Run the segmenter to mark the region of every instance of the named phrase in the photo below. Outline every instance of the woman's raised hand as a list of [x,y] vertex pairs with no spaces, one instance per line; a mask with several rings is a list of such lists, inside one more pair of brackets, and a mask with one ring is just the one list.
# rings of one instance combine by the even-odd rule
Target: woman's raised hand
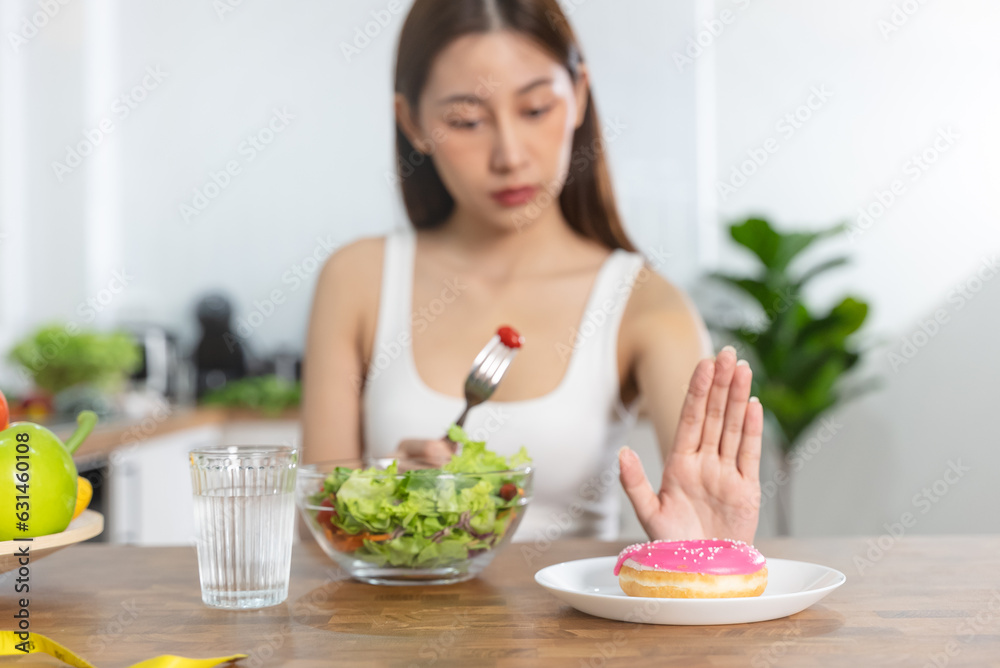
[[750,398],[752,372],[744,360],[737,361],[736,350],[727,345],[716,357],[701,360],[694,370],[682,408],[673,447],[665,463],[659,493],[654,492],[634,451],[624,447],[619,454],[621,481],[643,527],[651,539],[680,540],[706,538],[730,538],[752,543],[758,525],[760,498],[759,467],[762,441],[763,409],[756,397]]

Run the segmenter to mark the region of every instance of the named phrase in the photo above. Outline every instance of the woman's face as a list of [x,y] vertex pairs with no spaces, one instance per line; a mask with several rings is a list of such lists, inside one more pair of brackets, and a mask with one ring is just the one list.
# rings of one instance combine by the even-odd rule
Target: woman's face
[[[397,118],[413,145],[431,155],[441,179],[456,202],[457,211],[503,228],[519,228],[551,213],[568,173],[574,131],[584,119],[588,80],[584,70],[575,87],[567,70],[532,41],[509,30],[464,36],[454,41],[435,59],[414,120],[403,97],[397,94]],[[534,189],[517,193],[502,192],[521,188]]]

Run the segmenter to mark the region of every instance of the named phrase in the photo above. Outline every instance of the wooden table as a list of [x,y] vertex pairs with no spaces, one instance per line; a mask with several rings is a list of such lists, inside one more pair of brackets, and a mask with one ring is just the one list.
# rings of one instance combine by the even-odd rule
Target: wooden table
[[[162,653],[204,658],[242,652],[251,655],[234,665],[309,668],[334,665],[403,666],[753,666],[851,666],[1000,666],[1000,536],[859,538],[761,540],[757,545],[766,556],[815,561],[845,572],[848,582],[815,606],[789,618],[754,624],[698,627],[653,626],[610,621],[582,614],[561,603],[532,580],[539,567],[577,558],[615,554],[624,544],[589,541],[559,541],[528,563],[519,544],[508,546],[480,579],[452,586],[378,587],[346,580],[313,542],[295,544],[289,600],[279,606],[255,611],[221,611],[201,605],[194,547],[155,548],[81,543],[31,565],[31,630],[47,635],[82,655],[100,668],[119,668]],[[0,600],[7,629],[14,600],[12,578],[0,578]],[[62,665],[31,655],[0,661],[0,665]]]

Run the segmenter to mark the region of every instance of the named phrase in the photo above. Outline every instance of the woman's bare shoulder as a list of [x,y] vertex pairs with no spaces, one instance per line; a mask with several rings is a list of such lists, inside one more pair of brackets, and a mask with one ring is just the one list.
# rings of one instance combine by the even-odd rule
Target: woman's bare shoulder
[[374,327],[370,322],[376,313],[380,290],[385,237],[365,237],[339,247],[326,260],[317,281],[314,302],[314,317],[341,327],[345,326],[357,332],[358,324],[366,332]]
[[316,284],[311,321],[313,333],[310,338],[316,341],[325,341],[327,346],[331,337],[340,336],[351,342],[358,355],[366,356],[371,348],[375,329],[380,291],[385,237],[365,237],[339,247],[326,260]]
[[703,319],[697,308],[685,290],[657,272],[647,263],[637,277],[623,316],[622,330],[633,344],[641,347],[657,341],[669,341],[676,347],[679,343],[683,347],[700,347],[707,355],[711,355],[711,341]]
[[382,267],[382,259],[385,240],[385,236],[371,236],[358,239],[339,247],[327,258],[319,279],[321,283],[344,283],[353,288],[363,287],[358,282],[370,283],[374,278],[377,286]]

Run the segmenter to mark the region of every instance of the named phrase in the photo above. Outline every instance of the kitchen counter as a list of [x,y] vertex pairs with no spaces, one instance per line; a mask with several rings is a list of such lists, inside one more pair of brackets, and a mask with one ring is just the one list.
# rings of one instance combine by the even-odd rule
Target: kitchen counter
[[[106,456],[116,449],[131,446],[154,437],[160,437],[185,430],[214,425],[222,425],[234,422],[272,422],[278,420],[300,420],[299,409],[289,410],[275,416],[267,416],[253,411],[211,406],[193,406],[171,405],[142,419],[123,418],[99,421],[93,432],[81,445],[74,455],[75,461],[93,457]],[[75,429],[75,422],[49,426],[62,439],[66,439]]]
[[[543,566],[578,558],[616,554],[625,544],[574,540],[557,542],[534,556],[518,543],[508,546],[478,580],[448,586],[379,587],[351,581],[311,541],[294,544],[289,598],[281,605],[254,611],[222,611],[201,604],[195,550],[191,547],[161,548],[79,544],[31,564],[30,628],[76,651],[99,668],[118,668],[161,654],[204,657],[241,653],[251,655],[234,665],[316,668],[332,665],[465,666],[648,666],[851,666],[1000,666],[1000,536],[921,536],[896,538],[880,537],[760,540],[757,545],[767,557],[807,560],[837,568],[847,575],[847,582],[813,607],[786,619],[744,625],[671,627],[617,622],[584,615],[559,601],[533,581],[533,574]],[[0,665],[62,665],[30,654]],[[5,609],[12,609],[12,579],[0,577],[0,590]]]

